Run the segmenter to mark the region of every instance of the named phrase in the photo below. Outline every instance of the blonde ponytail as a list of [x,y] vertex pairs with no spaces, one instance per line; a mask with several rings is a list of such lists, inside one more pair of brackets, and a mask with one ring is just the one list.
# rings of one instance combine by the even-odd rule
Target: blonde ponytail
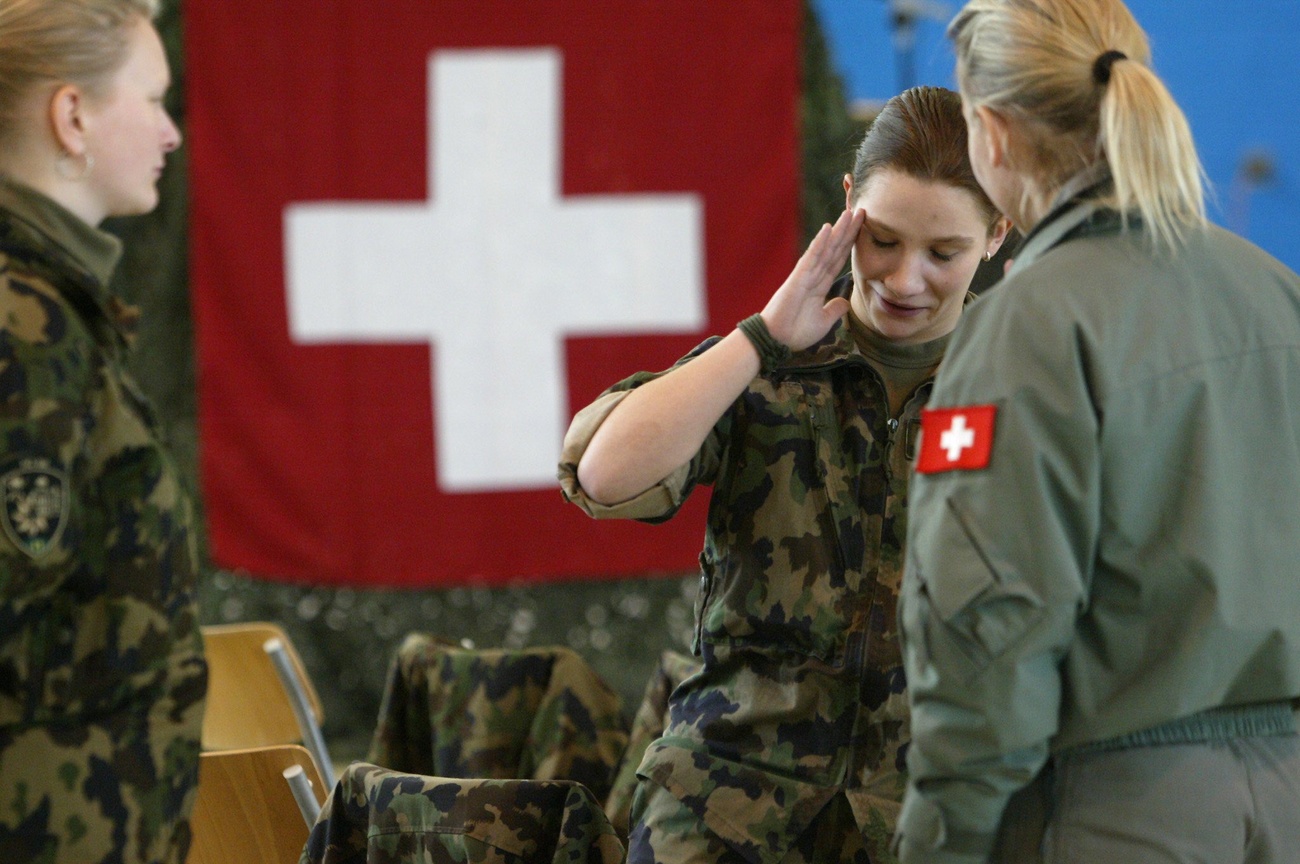
[[1206,223],[1202,169],[1185,116],[1150,66],[1147,37],[1121,0],[970,0],[948,27],[957,55],[957,76],[962,95],[970,105],[992,107],[1017,124],[1027,143],[1015,164],[1041,198],[1075,174],[1101,159],[1107,162],[1114,181],[1114,204],[1126,218],[1135,212],[1155,242],[1171,245]]
[[1189,125],[1163,83],[1147,66],[1138,63],[1116,62],[1100,104],[1099,144],[1114,177],[1115,204],[1123,215],[1136,211],[1157,240],[1171,246],[1178,243],[1189,228],[1206,224],[1202,172]]

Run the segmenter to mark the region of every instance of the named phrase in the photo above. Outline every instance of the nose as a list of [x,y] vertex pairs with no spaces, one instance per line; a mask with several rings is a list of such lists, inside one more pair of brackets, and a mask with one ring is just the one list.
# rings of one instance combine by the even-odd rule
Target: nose
[[896,259],[895,265],[889,273],[885,274],[881,281],[887,292],[897,298],[906,298],[916,296],[924,291],[925,285],[922,273],[922,266],[916,255],[910,254],[902,254]]
[[162,147],[164,152],[167,153],[174,151],[180,146],[182,139],[182,134],[170,115],[164,112],[164,127],[162,130]]

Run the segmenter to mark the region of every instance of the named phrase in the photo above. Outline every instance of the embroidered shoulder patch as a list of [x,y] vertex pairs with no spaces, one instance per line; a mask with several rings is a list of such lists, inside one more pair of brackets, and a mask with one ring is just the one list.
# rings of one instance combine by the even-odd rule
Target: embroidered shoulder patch
[[0,476],[0,487],[4,494],[3,506],[0,510],[0,522],[7,537],[22,552],[33,559],[40,559],[56,546],[66,526],[69,508],[67,475],[45,458],[24,458]]
[[920,451],[916,467],[917,473],[936,473],[954,470],[979,470],[988,467],[992,449],[996,409],[995,405],[979,405],[957,408],[923,409]]

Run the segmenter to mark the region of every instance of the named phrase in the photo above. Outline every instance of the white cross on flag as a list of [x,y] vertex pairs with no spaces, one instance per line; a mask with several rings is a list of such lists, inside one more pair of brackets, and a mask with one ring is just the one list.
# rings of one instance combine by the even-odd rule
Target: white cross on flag
[[561,499],[555,474],[564,430],[574,412],[615,381],[641,369],[664,369],[711,333],[724,333],[763,304],[798,256],[799,0],[654,0],[390,0],[222,0],[187,6],[185,75],[191,195],[191,278],[198,350],[202,488],[211,549],[218,565],[296,581],[415,586],[682,572],[695,568],[708,489],[665,526],[593,521]]
[[956,470],[978,470],[988,467],[992,449],[996,410],[995,405],[980,405],[966,407],[922,410],[920,451],[916,463],[916,472],[925,474]]

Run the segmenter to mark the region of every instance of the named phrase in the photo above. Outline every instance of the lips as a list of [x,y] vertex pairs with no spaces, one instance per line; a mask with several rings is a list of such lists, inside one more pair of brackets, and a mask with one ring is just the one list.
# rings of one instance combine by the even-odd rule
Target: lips
[[925,311],[925,307],[914,307],[898,304],[888,300],[878,293],[876,297],[880,305],[887,313],[900,317],[914,317],[920,315]]

